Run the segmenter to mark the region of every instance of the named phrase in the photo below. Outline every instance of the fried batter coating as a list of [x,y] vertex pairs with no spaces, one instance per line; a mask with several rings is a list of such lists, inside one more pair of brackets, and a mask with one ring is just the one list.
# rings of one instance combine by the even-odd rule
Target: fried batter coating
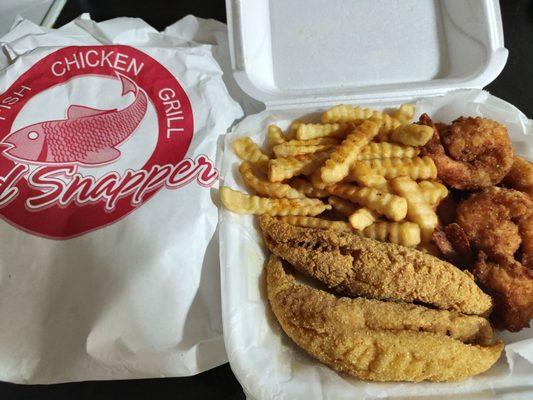
[[[339,298],[329,293],[296,283],[293,276],[287,274],[279,258],[272,255],[267,266],[267,292],[272,309],[284,331],[300,346],[311,355],[334,369],[364,379],[379,381],[420,381],[425,380],[438,381],[459,380],[485,371],[497,361],[503,348],[503,342],[488,346],[492,339],[492,332],[489,324],[484,318],[464,315],[454,312],[433,310],[417,305],[362,299]],[[462,342],[474,342],[468,345]]]
[[345,232],[296,227],[265,215],[260,217],[260,225],[267,245],[270,250],[290,263],[299,271],[321,281],[337,292],[346,295],[411,302],[415,301],[433,305],[439,308],[458,311],[467,314],[483,314],[490,310],[492,304],[489,296],[482,292],[471,277],[450,264],[416,250],[388,243],[383,243]]
[[432,158],[437,166],[439,178],[452,187],[464,190],[474,190],[492,186],[499,183],[510,170],[513,163],[514,152],[505,126],[488,119],[477,117],[461,117],[455,120],[449,127],[439,129],[425,113],[420,119],[420,123],[434,128],[434,136],[425,147],[424,152]]
[[471,243],[479,250],[483,251],[492,257],[501,254],[513,256],[522,243],[522,255],[527,260],[531,260],[533,256],[533,234],[532,230],[533,220],[533,202],[529,196],[517,190],[492,187],[471,195],[457,207],[457,223],[462,227]]
[[518,331],[529,326],[529,322],[533,317],[533,271],[525,267],[509,256],[501,255],[494,257],[496,263],[488,262],[485,254],[482,251],[473,272],[476,278],[493,296],[495,303],[494,309],[491,315],[491,319],[496,327],[514,332]]
[[509,187],[526,193],[533,197],[533,164],[521,157],[515,155],[511,170],[504,178],[503,182]]

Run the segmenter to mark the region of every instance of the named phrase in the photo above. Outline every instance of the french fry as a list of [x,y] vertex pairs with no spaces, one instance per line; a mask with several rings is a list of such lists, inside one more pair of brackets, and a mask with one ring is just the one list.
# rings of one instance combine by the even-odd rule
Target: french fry
[[316,138],[307,140],[290,140],[286,142],[286,145],[291,146],[303,146],[326,145],[339,145],[341,142],[341,140],[337,138],[331,137],[324,137],[320,138]]
[[330,152],[326,151],[322,152],[282,158],[272,159],[268,164],[268,177],[271,182],[279,182],[293,177],[300,174],[307,175],[311,174],[316,169],[329,157]]
[[285,222],[295,226],[312,228],[325,229],[330,229],[340,231],[352,232],[351,226],[347,223],[343,221],[332,221],[319,218],[315,217],[301,216],[286,216],[278,218]]
[[332,148],[332,145],[290,145],[287,143],[283,143],[273,147],[273,151],[276,157],[285,157],[316,153],[322,151]]
[[282,144],[286,142],[286,140],[280,127],[276,125],[269,125],[267,129],[267,137],[268,145],[271,150],[276,146]]
[[273,199],[250,195],[233,190],[228,187],[224,186],[220,190],[221,200],[224,206],[230,211],[241,214],[267,214],[272,216],[299,215],[307,215],[314,216],[319,214],[328,209],[332,209],[330,205],[325,204],[321,201],[317,199]]
[[391,132],[389,138],[392,141],[412,146],[424,146],[430,140],[434,133],[433,128],[425,125],[413,124],[406,124],[398,127]]
[[405,198],[387,193],[381,192],[373,188],[364,187],[362,188],[348,184],[337,184],[327,187],[330,194],[343,198],[362,205],[381,214],[394,221],[400,221],[406,217],[407,213],[407,202]]
[[349,221],[352,227],[358,230],[362,230],[371,225],[376,221],[379,216],[380,215],[366,207],[362,207],[357,210],[349,216]]
[[391,133],[397,128],[403,125],[401,121],[385,113],[381,112],[375,111],[373,117],[381,120],[382,124],[379,132],[376,138],[377,141],[389,141]]
[[269,157],[262,152],[257,144],[252,141],[251,138],[245,136],[237,139],[233,142],[232,147],[236,155],[243,160],[251,162],[255,166],[259,169],[264,170],[269,162]]
[[367,119],[373,116],[374,112],[373,110],[364,108],[351,106],[347,105],[338,105],[329,109],[322,114],[321,121],[323,123],[338,123],[353,122],[362,119]]
[[362,148],[370,142],[377,134],[381,125],[379,121],[371,120],[366,120],[349,134],[346,138],[332,153],[330,157],[321,168],[321,178],[324,183],[329,184],[333,184],[340,181],[348,175],[351,165],[357,158]]
[[414,105],[410,104],[402,104],[399,108],[392,113],[392,117],[398,119],[402,124],[406,124],[411,121],[414,116],[415,109]]
[[417,224],[409,222],[377,222],[369,226],[362,231],[354,231],[350,225],[343,221],[330,221],[315,217],[299,216],[285,216],[279,218],[283,221],[292,225],[296,226],[323,229],[330,229],[345,232],[352,232],[368,238],[380,241],[393,243],[409,247],[414,247],[420,243],[420,229]]
[[[425,200],[431,207],[435,207],[448,195],[448,191],[446,187],[442,184],[438,182],[434,181],[426,180],[418,182],[418,187],[422,190]],[[390,193],[395,193],[390,183],[390,181],[384,180],[384,183],[378,182],[369,182],[368,187],[372,187],[380,191]]]
[[314,187],[306,178],[296,177],[291,179],[288,183],[289,185],[301,193],[306,197],[317,198],[324,198],[329,196],[329,193],[325,190],[318,189]]
[[414,147],[405,145],[397,144],[386,142],[372,142],[363,147],[360,153],[357,158],[359,160],[363,160],[381,158],[411,158],[415,157],[420,153],[419,149]]
[[332,207],[336,211],[345,216],[348,217],[357,211],[358,207],[350,201],[336,196],[328,196],[328,202]]
[[420,226],[422,239],[425,243],[429,241],[434,230],[437,226],[438,222],[438,218],[436,213],[426,201],[423,193],[415,181],[408,177],[403,176],[394,179],[391,181],[391,185],[394,191],[406,199],[408,208],[407,211],[407,218]]
[[300,124],[296,133],[296,138],[300,140],[308,140],[318,138],[327,137],[338,138],[342,139],[355,127],[355,123],[335,123],[331,124]]
[[355,181],[363,186],[378,188],[378,186],[386,184],[386,180],[384,176],[376,174],[372,171],[368,165],[361,163],[356,162],[352,166],[349,173],[348,177],[350,181]]
[[253,189],[257,194],[274,198],[304,198],[305,196],[297,190],[287,184],[276,182],[272,182],[259,178],[254,172],[251,163],[247,161],[243,161],[239,168],[240,173],[246,185]]
[[321,166],[319,166],[309,177],[312,185],[315,189],[320,190],[325,190],[328,185],[322,180],[321,175]]
[[385,184],[386,184],[387,180],[381,175],[371,174],[366,174],[362,175],[359,175],[353,180],[363,186],[376,188]]
[[424,196],[425,201],[432,207],[437,207],[441,200],[443,200],[448,194],[448,189],[443,184],[433,181],[425,180],[417,183],[422,192]]
[[305,123],[302,121],[296,120],[291,123],[288,134],[289,137],[292,138],[296,137],[296,133],[301,125]]
[[386,242],[402,245],[408,247],[416,247],[421,241],[421,235],[420,228],[416,223],[408,222],[395,222],[379,221],[367,227],[362,232],[362,236],[376,240]]
[[348,180],[356,180],[361,174],[360,170],[369,170],[378,175],[382,175],[387,179],[392,179],[401,176],[408,176],[415,180],[436,179],[437,175],[437,169],[432,159],[427,156],[422,157],[377,159],[357,161],[352,165]]

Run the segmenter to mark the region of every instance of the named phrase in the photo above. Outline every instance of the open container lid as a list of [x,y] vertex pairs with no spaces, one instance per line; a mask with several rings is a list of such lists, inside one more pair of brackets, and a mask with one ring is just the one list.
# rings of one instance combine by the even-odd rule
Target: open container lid
[[231,60],[236,81],[248,95],[265,103],[268,108],[282,108],[305,104],[323,104],[355,101],[368,102],[430,96],[461,88],[482,88],[498,76],[506,63],[508,52],[504,45],[499,0],[355,0],[348,2],[344,0],[226,0]]

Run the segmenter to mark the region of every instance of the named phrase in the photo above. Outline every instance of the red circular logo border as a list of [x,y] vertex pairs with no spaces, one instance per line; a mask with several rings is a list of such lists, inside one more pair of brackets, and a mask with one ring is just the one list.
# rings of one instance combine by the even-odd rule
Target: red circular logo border
[[[191,104],[187,95],[177,80],[164,66],[147,54],[130,46],[118,45],[106,45],[104,46],[71,46],[60,49],[42,58],[16,80],[0,97],[0,105],[22,86],[31,88],[14,104],[0,110],[0,141],[10,133],[14,119],[30,99],[41,92],[57,85],[63,84],[74,78],[86,75],[97,75],[115,78],[117,71],[133,80],[145,93],[156,110],[159,130],[157,144],[153,153],[141,169],[148,171],[154,166],[171,164],[175,165],[184,159],[193,137],[194,123]],[[25,199],[42,193],[29,187],[26,179],[22,179],[16,186],[19,192],[14,200],[0,209],[0,217],[17,228],[36,235],[54,239],[69,239],[104,227],[116,222],[138,208],[156,194],[162,187],[145,194],[140,205],[131,205],[132,194],[122,197],[111,212],[104,210],[103,200],[96,203],[80,205],[73,203],[62,207],[57,204],[43,210],[31,211],[25,207]],[[123,55],[123,59],[135,59],[137,68],[142,64],[140,71],[119,69],[111,64],[111,56],[98,65],[89,66],[85,64],[82,68],[73,68],[58,77],[51,72],[52,65],[57,62],[81,57],[89,51],[95,51],[99,54]],[[164,101],[157,96],[164,89],[173,94],[173,100],[178,100],[181,107],[180,126],[184,131],[174,135],[167,135],[167,114]],[[0,177],[4,177],[17,164],[0,154]]]

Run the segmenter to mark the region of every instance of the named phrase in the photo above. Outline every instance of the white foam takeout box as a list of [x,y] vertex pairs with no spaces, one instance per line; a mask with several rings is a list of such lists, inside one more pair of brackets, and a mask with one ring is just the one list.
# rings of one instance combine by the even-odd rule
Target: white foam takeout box
[[[518,153],[532,158],[533,123],[512,105],[481,90],[501,72],[507,59],[498,0],[306,0],[226,0],[231,58],[236,81],[247,94],[265,103],[266,110],[242,120],[226,138],[222,152],[222,184],[245,191],[237,170],[238,160],[231,150],[231,143],[237,136],[248,135],[258,143],[264,143],[267,124],[276,123],[286,129],[293,119],[315,120],[323,110],[337,103],[356,104],[385,110],[405,102],[416,102],[417,116],[426,111],[437,121],[449,122],[460,115],[479,115],[492,118],[506,124]],[[254,218],[222,210],[220,216],[220,241],[222,304],[225,344],[232,369],[249,397],[257,399],[296,399],[429,398],[455,398],[459,393],[480,398],[533,398],[533,332],[529,328],[515,334],[501,334],[507,344],[506,352],[495,366],[482,375],[457,383],[370,383],[339,374],[314,360],[301,350],[283,333],[268,306],[263,271],[266,253]]]

